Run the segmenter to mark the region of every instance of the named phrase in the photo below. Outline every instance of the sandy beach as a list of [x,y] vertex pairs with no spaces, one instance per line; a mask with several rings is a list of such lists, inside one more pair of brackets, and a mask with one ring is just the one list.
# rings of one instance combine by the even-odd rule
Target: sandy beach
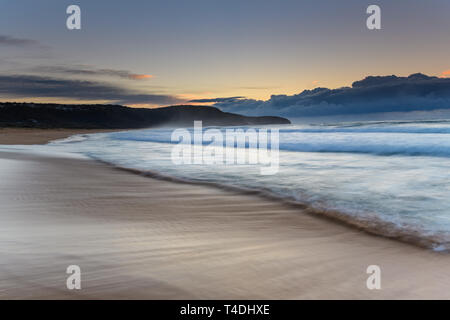
[[[370,235],[323,218],[315,217],[298,208],[256,196],[202,186],[157,180],[123,171],[94,161],[38,156],[0,151],[0,299],[293,299],[411,299],[426,298],[450,299],[450,257],[446,254],[437,253],[393,240]],[[66,267],[74,264],[80,266],[82,274],[81,290],[67,290],[66,285]],[[381,269],[381,290],[368,290],[366,286],[366,267],[377,264]],[[2,140],[23,144],[24,135],[14,141],[4,136]],[[53,136],[49,130],[46,137]]]
[[66,138],[76,134],[86,134],[102,132],[110,132],[118,130],[98,129],[49,129],[15,128],[0,128],[0,145],[21,145],[44,144],[52,140],[54,140]]

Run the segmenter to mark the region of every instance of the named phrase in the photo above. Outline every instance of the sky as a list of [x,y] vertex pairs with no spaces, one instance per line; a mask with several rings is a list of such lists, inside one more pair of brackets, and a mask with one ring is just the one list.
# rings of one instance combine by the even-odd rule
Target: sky
[[[221,97],[245,97],[250,99],[267,100],[273,95],[291,95],[316,87],[339,88],[370,75],[392,75],[405,76],[419,72],[432,76],[450,77],[450,0],[369,1],[361,0],[175,0],[135,0],[131,1],[97,0],[72,1],[60,0],[0,0],[0,101],[115,103],[133,106],[156,106],[184,103],[188,101]],[[369,30],[366,26],[366,9],[371,3],[381,7],[381,30]],[[66,8],[74,3],[81,8],[81,30],[68,30],[66,26]]]

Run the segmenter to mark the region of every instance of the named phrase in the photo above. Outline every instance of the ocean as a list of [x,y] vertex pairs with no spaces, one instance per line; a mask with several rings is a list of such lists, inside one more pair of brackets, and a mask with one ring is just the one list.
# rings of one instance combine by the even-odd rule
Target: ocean
[[[450,251],[450,121],[440,120],[424,121],[387,121],[284,125],[275,127],[279,130],[279,169],[275,175],[260,175],[260,165],[251,164],[217,165],[194,164],[174,165],[171,156],[174,144],[171,140],[173,129],[163,128],[73,136],[67,139],[52,142],[44,146],[1,147],[12,149],[32,149],[39,152],[74,153],[106,162],[119,167],[135,169],[144,172],[150,172],[155,176],[178,179],[191,183],[203,183],[255,193],[311,208],[310,214],[325,215],[373,233],[415,243],[439,251]],[[224,132],[227,128],[215,128]]]

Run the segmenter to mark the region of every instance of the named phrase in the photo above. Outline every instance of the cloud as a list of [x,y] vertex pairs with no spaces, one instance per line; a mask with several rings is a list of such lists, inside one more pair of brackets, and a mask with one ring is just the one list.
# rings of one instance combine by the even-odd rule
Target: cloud
[[198,99],[190,100],[187,102],[194,103],[223,103],[223,102],[227,103],[239,101],[241,99],[246,98],[241,96],[237,96],[235,97],[216,98],[208,99]]
[[249,99],[233,99],[226,101],[217,101],[214,105],[224,111],[241,113],[248,115],[277,115],[289,117],[309,117],[337,115],[356,115],[374,113],[419,111],[426,111],[442,109],[450,109],[450,79],[445,78],[431,77],[421,74],[413,74],[408,77],[386,76],[371,76],[359,81],[354,82],[351,87],[345,87],[336,89],[318,88],[311,90],[305,90],[299,94],[293,95],[272,95],[270,99],[265,101]]
[[108,69],[98,69],[91,66],[83,65],[77,66],[41,66],[31,69],[31,71],[36,72],[42,73],[65,74],[73,75],[94,76],[104,76],[117,77],[126,79],[137,80],[141,80],[153,78],[153,75],[132,73],[128,71],[124,70]]
[[55,98],[63,98],[81,100],[105,100],[120,104],[149,104],[166,105],[180,103],[185,101],[175,96],[167,95],[141,93],[117,86],[99,82],[61,79],[46,77],[26,75],[0,75],[0,96],[10,98],[27,98],[32,99],[36,97]]
[[130,74],[129,73],[128,78],[135,80],[149,79],[154,77],[153,75],[143,74]]
[[35,40],[29,39],[17,38],[9,36],[4,35],[0,35],[0,45],[22,47],[39,45],[39,42]]

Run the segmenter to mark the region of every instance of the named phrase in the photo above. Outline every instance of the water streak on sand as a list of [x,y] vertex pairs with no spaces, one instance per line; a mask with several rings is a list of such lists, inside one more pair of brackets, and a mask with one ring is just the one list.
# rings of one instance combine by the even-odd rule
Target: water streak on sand
[[323,217],[358,229],[371,234],[401,241],[439,252],[450,253],[450,242],[445,243],[446,235],[435,234],[427,236],[423,230],[402,228],[395,224],[384,221],[374,216],[369,219],[365,219],[354,216],[349,216],[348,214],[334,210],[320,210],[303,203],[292,197],[282,197],[275,194],[268,189],[252,189],[241,187],[221,184],[213,182],[191,180],[165,175],[157,172],[140,170],[116,166],[113,164],[98,160],[107,165],[112,165],[115,169],[159,180],[187,184],[207,186],[229,191],[237,192],[244,195],[249,195],[258,196],[270,200],[274,200],[286,205],[301,209],[302,214],[309,214],[318,217]]

